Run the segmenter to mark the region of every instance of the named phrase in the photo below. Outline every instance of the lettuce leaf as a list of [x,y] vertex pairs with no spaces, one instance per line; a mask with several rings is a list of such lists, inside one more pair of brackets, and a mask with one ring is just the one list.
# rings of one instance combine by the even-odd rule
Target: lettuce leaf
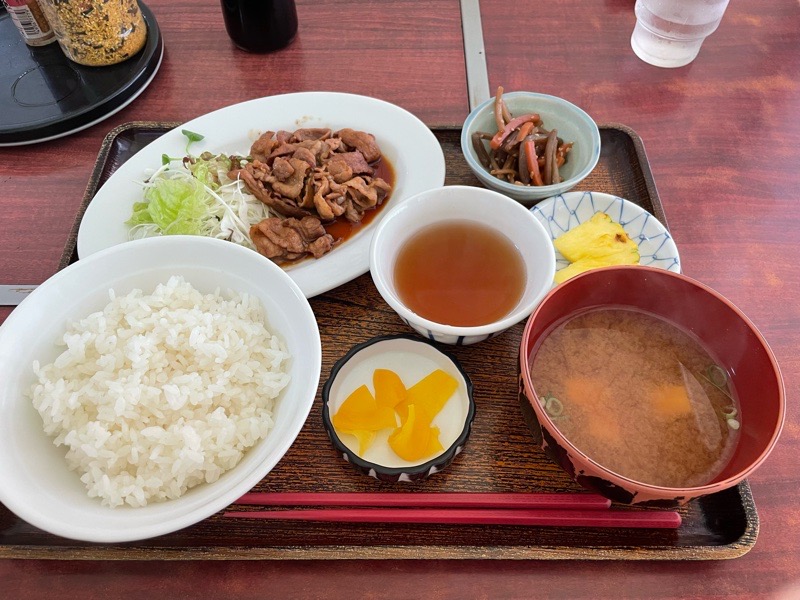
[[154,180],[153,185],[147,188],[144,195],[145,202],[138,202],[134,204],[131,218],[125,223],[131,226],[143,224],[155,224],[163,235],[175,234],[203,235],[205,231],[204,220],[207,216],[210,208],[204,187],[201,182],[193,178],[178,178],[160,177]]
[[133,205],[132,217],[125,223],[132,226],[144,224],[152,224],[153,220],[148,210],[149,202],[138,202]]

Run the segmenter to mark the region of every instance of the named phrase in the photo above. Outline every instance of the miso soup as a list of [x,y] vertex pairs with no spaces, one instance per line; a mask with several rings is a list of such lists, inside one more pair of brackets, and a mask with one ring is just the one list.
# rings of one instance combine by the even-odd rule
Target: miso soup
[[556,327],[545,339],[536,353],[531,371],[534,388],[545,410],[566,438],[593,460],[622,476],[647,484],[671,487],[692,487],[706,484],[719,474],[732,455],[738,440],[738,402],[726,370],[691,336],[667,321],[635,310],[615,308],[591,310],[578,315]]

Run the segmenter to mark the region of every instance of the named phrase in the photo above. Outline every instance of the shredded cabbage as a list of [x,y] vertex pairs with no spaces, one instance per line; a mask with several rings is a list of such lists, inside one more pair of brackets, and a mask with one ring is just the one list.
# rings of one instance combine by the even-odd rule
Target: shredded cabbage
[[208,229],[203,220],[210,208],[205,191],[205,186],[198,180],[192,177],[171,177],[163,176],[155,179],[144,193],[145,202],[134,203],[133,214],[128,225],[153,224],[165,235],[172,234],[205,235]]
[[219,172],[227,173],[231,167],[231,162],[230,158],[224,155],[214,156],[209,153],[204,153],[200,158],[196,159],[194,163],[189,164],[189,169],[196,178],[208,186],[215,190],[220,187]]
[[240,180],[232,180],[226,177],[232,163],[227,156],[205,156],[187,165],[177,161],[161,167],[144,183],[144,201],[134,203],[130,219],[125,223],[131,227],[129,235],[131,239],[173,234],[202,235],[228,240],[250,248],[254,248],[249,235],[250,226],[270,216],[268,208],[250,193]]

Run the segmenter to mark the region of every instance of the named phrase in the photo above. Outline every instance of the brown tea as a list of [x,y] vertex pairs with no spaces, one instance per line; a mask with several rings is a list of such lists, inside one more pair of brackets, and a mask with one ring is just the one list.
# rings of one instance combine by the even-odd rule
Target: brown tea
[[620,308],[592,310],[582,313],[559,325],[546,337],[534,357],[531,375],[535,391],[547,413],[564,436],[586,455],[615,473],[643,483],[669,487],[692,487],[708,483],[722,470],[732,454],[738,439],[737,400],[727,373],[695,339],[671,323],[642,312]]
[[425,319],[452,326],[477,326],[489,324],[504,317],[515,308],[522,296],[526,283],[526,269],[520,252],[506,236],[492,228],[477,222],[462,220],[454,220],[428,226],[414,235],[401,247],[395,264],[394,281],[400,298],[407,307]]

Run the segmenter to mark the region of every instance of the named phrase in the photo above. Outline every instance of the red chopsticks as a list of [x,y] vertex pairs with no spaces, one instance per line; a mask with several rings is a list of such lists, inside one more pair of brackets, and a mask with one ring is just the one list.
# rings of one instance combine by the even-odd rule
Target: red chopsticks
[[237,504],[265,506],[318,506],[327,508],[276,510],[233,511],[224,512],[224,517],[244,519],[322,521],[330,522],[495,525],[638,528],[659,528],[674,529],[681,525],[681,517],[677,512],[661,511],[609,510],[610,501],[596,494],[500,493],[248,493],[238,500]]
[[652,528],[678,528],[682,520],[677,512],[647,511],[530,509],[461,509],[357,508],[353,509],[329,509],[229,512],[224,513],[225,517],[256,519],[372,523],[420,523],[486,525],[560,526],[571,527]]
[[533,493],[469,493],[445,492],[443,493],[247,493],[235,503],[248,505],[271,506],[330,506],[365,507],[462,508],[479,508],[508,509],[512,508],[545,509],[608,509],[612,501],[595,494]]

